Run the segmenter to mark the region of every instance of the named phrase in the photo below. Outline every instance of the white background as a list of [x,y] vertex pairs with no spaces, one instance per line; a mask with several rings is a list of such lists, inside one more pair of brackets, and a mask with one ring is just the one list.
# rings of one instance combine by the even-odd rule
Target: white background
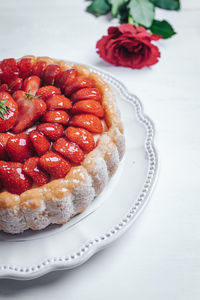
[[44,299],[101,300],[113,299],[140,300],[200,300],[200,183],[200,98],[199,94],[200,78],[200,2],[196,0],[182,1],[182,11],[176,12],[156,9],[157,19],[166,19],[173,25],[177,33],[173,38],[157,42],[161,52],[160,62],[151,68],[135,70],[111,66],[103,62],[95,52],[95,43],[106,31],[111,24],[117,24],[116,20],[111,22],[107,16],[97,19],[84,11],[89,2],[82,0],[42,0],[9,0],[5,1],[0,0],[0,59],[8,57],[19,57],[26,54],[43,55],[90,64],[104,69],[123,82],[131,92],[136,94],[142,101],[145,111],[154,121],[156,128],[156,143],[160,160],[160,175],[152,199],[142,215],[129,231],[120,239],[108,248],[94,256],[86,263],[77,269],[52,273],[38,279],[24,282],[8,280],[0,280],[0,299]]

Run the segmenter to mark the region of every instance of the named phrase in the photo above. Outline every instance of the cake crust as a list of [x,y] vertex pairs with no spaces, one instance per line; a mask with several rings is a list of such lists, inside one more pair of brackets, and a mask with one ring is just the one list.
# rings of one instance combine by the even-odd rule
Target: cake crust
[[97,145],[95,149],[86,155],[84,160],[80,166],[72,167],[70,171],[65,178],[54,180],[40,187],[31,189],[26,191],[20,195],[13,194],[3,191],[0,195],[0,230],[13,234],[20,233],[29,228],[33,230],[40,230],[46,227],[50,224],[63,224],[67,222],[74,216],[84,211],[99,193],[100,194],[108,182],[115,172],[125,152],[125,143],[123,127],[120,117],[120,113],[116,104],[114,93],[106,82],[97,74],[91,71],[86,67],[81,65],[73,64],[63,61],[57,61],[47,57],[40,57],[36,58],[31,56],[25,56],[38,60],[44,60],[49,64],[59,64],[62,70],[73,68],[77,70],[79,75],[83,75],[93,79],[102,93],[102,105],[105,111],[105,120],[108,129],[99,137]]

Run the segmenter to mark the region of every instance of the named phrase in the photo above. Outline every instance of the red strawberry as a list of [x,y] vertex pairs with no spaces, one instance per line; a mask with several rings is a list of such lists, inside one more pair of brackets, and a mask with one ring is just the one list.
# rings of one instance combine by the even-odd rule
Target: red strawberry
[[23,162],[28,158],[32,156],[33,152],[33,146],[30,139],[29,135],[24,133],[23,133],[12,136],[8,139],[6,146],[6,150],[10,159],[13,161],[18,162]]
[[32,74],[33,60],[30,58],[23,58],[17,63],[19,70],[19,77],[23,78],[24,79],[31,75]]
[[62,89],[64,89],[66,85],[70,85],[76,77],[77,75],[77,71],[74,69],[70,69],[68,70],[62,71],[58,73],[55,79],[55,85]]
[[32,74],[37,76],[42,77],[44,71],[47,65],[47,62],[45,61],[40,60],[36,62],[33,66],[32,70]]
[[84,89],[80,89],[72,94],[71,99],[71,101],[76,102],[74,101],[85,100],[93,100],[100,101],[102,98],[102,96],[99,90],[100,89],[94,88],[82,88]]
[[23,131],[27,128],[32,124],[45,113],[46,109],[46,105],[44,101],[41,99],[39,99],[30,94],[20,90],[16,91],[13,95],[13,97],[16,102],[17,103],[19,112],[17,118],[15,125],[12,129],[14,133],[18,133]]
[[21,89],[22,87],[23,79],[21,78],[18,78],[14,79],[14,80],[10,82],[9,87],[9,91],[10,89],[11,93],[15,93],[14,92]]
[[9,89],[7,84],[1,84],[0,87],[0,91],[5,92],[9,92]]
[[66,110],[70,109],[72,105],[70,100],[63,95],[54,95],[50,97],[46,100],[47,110],[52,110],[59,109],[57,110],[61,109]]
[[103,118],[104,116],[104,110],[102,106],[98,101],[92,100],[81,100],[83,101],[79,101],[74,104],[70,112],[73,114],[82,113],[90,113],[95,115],[99,117],[99,118]]
[[78,164],[83,161],[84,157],[84,153],[83,152],[79,147],[79,146],[74,143],[72,143],[68,141],[64,138],[59,138],[53,145],[54,149],[68,159],[73,162],[77,164]]
[[41,156],[46,153],[49,149],[51,144],[50,143],[43,133],[42,133],[37,130],[34,130],[30,132],[30,138],[33,145],[38,155]]
[[13,99],[9,93],[0,91],[0,132],[4,132],[7,131],[13,127],[15,123],[17,116],[18,112],[18,108],[16,103]]
[[80,127],[84,128],[93,133],[100,134],[102,133],[103,129],[103,128],[102,124],[100,120],[97,116],[90,114],[80,114],[72,117],[69,123],[69,125],[75,126],[76,127]]
[[49,177],[47,173],[43,171],[38,167],[39,159],[38,157],[31,157],[24,163],[23,170],[24,173],[32,178],[35,184],[36,184],[39,186],[41,186],[49,182]]
[[94,149],[95,147],[95,143],[94,138],[92,134],[86,130],[82,128],[76,128],[71,126],[67,128],[65,132],[66,136],[71,142],[75,143],[84,150],[84,152],[88,153]]
[[3,184],[8,192],[16,194],[20,194],[27,190],[31,188],[32,184],[32,181],[30,177],[23,173],[23,165],[22,163],[14,162],[10,162],[0,161],[0,178],[3,183]]
[[3,189],[3,184],[0,180],[0,193]]
[[6,150],[6,145],[8,140],[12,135],[8,133],[0,133],[0,160],[8,160],[8,156]]
[[40,95],[44,100],[53,95],[56,94],[58,95],[62,93],[61,92],[60,89],[59,89],[54,86],[48,85],[49,86],[44,86],[40,88],[39,89],[36,94],[36,95]]
[[69,96],[76,91],[83,88],[91,88],[95,86],[94,81],[87,77],[81,76],[76,77],[69,85],[68,83],[65,89],[65,95],[68,96]]
[[39,77],[37,76],[31,76],[27,78],[26,78],[23,83],[22,88],[26,93],[31,93],[29,94],[35,95],[37,91],[40,87],[41,81]]
[[48,138],[53,141],[54,141],[63,136],[64,132],[64,128],[61,124],[49,123],[43,123],[39,125],[38,124],[37,129],[41,132]]
[[[1,84],[3,72],[0,66],[0,84]],[[0,64],[1,66],[1,61]]]
[[12,58],[8,58],[10,59],[5,59],[1,61],[0,66],[0,68],[2,71],[1,79],[6,83],[10,83],[12,81],[16,78],[19,77],[19,72],[16,60]]
[[56,76],[60,71],[60,66],[55,64],[49,64],[46,68],[43,73],[42,78],[43,85],[54,85],[55,78]]
[[58,179],[59,178],[64,178],[70,170],[71,166],[71,165],[68,161],[58,154],[52,151],[49,151],[41,157],[40,157],[39,161],[39,165],[45,170],[53,177]]
[[44,114],[43,119],[45,122],[58,123],[65,125],[67,125],[68,121],[69,121],[69,117],[67,113],[67,112],[60,110],[56,110],[52,111],[48,111]]

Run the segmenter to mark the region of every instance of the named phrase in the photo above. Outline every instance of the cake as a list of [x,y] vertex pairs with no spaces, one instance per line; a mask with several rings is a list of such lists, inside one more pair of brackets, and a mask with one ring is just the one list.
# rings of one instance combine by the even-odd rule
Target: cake
[[83,212],[88,206],[103,190],[117,169],[125,150],[123,127],[113,91],[100,75],[90,71],[86,66],[56,60],[46,57],[25,56],[19,59],[5,59],[0,62],[0,230],[13,234],[20,233],[28,229],[41,230],[51,224],[63,224],[67,222],[74,216]]

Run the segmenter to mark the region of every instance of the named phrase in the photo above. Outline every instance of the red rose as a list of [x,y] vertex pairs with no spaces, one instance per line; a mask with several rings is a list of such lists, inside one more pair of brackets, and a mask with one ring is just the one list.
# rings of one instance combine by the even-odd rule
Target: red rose
[[140,26],[136,27],[130,24],[122,24],[121,26],[108,28],[108,35],[102,37],[97,43],[97,52],[101,58],[110,63],[114,65],[119,66],[129,67],[134,69],[138,69],[142,68],[146,66],[150,66],[158,62],[158,58],[160,57],[160,53],[158,47],[157,47],[151,43],[153,40],[157,40],[163,37],[155,34],[150,34],[144,27]]

